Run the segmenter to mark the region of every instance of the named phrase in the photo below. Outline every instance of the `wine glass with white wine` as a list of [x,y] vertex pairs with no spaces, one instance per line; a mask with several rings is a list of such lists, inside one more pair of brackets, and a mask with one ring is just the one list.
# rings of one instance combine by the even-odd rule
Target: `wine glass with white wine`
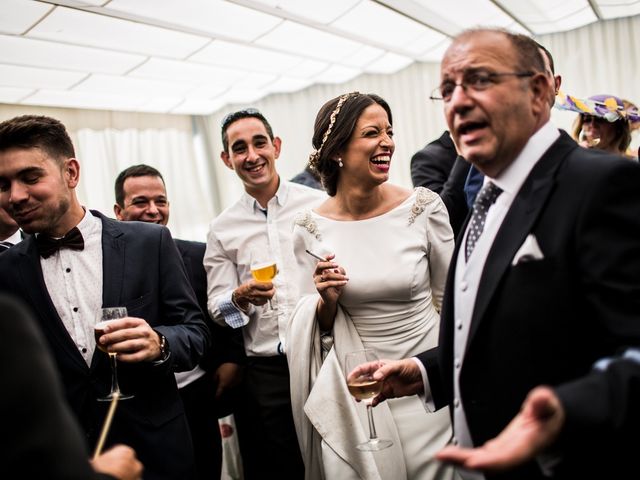
[[111,367],[111,392],[105,397],[98,398],[99,401],[111,401],[117,393],[119,399],[122,400],[133,398],[133,395],[123,394],[120,389],[118,381],[117,370],[117,353],[108,351],[106,346],[99,343],[100,337],[105,334],[105,328],[108,323],[114,320],[126,317],[128,315],[126,307],[111,307],[99,309],[94,327],[94,333],[97,348],[108,354]]
[[[344,369],[348,389],[352,396],[365,403],[367,410],[369,429],[369,439],[365,442],[357,445],[356,448],[363,451],[378,451],[389,447],[394,444],[391,440],[378,438],[374,424],[372,401],[381,391],[382,387],[382,383],[373,379],[373,372],[382,365],[373,350],[369,349],[365,349],[348,353],[345,358]],[[356,367],[370,362],[377,362],[378,366],[359,373],[356,371]]]
[[[255,248],[250,252],[250,267],[253,278],[258,282],[266,283],[268,282],[272,282],[277,273],[277,269],[275,256],[268,245],[263,247]],[[276,312],[277,310],[277,304],[274,308],[271,298],[268,300],[269,310]],[[275,294],[273,299],[275,302]]]

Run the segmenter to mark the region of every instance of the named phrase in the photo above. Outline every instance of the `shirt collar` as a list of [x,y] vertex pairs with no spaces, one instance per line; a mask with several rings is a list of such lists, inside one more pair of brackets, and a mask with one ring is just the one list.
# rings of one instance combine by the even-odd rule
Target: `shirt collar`
[[81,221],[78,223],[77,228],[79,229],[85,240],[91,235],[99,231],[99,227],[101,223],[100,219],[91,214],[89,210],[83,207],[85,213]]
[[495,178],[491,178],[485,177],[484,184],[490,180],[507,193],[514,196],[518,191],[536,164],[552,144],[556,141],[560,134],[557,128],[549,121],[536,132],[532,135],[521,152],[512,163],[508,166]]
[[3,241],[8,242],[14,245],[18,243],[22,240],[22,233],[20,229],[19,229]]
[[[273,198],[268,201],[269,205],[275,200],[276,204],[281,207],[281,206],[285,205],[288,197],[290,186],[289,188],[288,182],[283,180],[279,176],[279,186]],[[241,203],[247,208],[254,212],[259,211],[264,211],[256,199],[244,191],[240,200]]]

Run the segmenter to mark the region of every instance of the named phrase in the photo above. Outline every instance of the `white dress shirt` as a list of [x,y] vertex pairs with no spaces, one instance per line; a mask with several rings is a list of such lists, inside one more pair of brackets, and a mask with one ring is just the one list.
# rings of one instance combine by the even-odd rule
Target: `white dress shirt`
[[10,244],[15,245],[19,243],[22,239],[22,233],[20,229],[19,229],[15,232],[9,237],[3,240],[5,242],[12,243]]
[[[473,446],[460,394],[459,379],[479,284],[487,257],[503,221],[523,183],[542,156],[561,134],[559,132],[549,121],[531,137],[518,157],[496,178],[485,177],[485,185],[489,180],[502,189],[502,193],[488,211],[484,229],[467,263],[465,259],[465,248],[460,248],[458,252],[454,284],[454,396],[453,403],[454,443],[467,447]],[[461,471],[460,474],[466,479],[481,479],[485,477],[480,473]],[[465,245],[468,231],[466,231],[461,245]]]
[[[297,280],[297,265],[292,246],[292,231],[295,217],[298,212],[314,208],[327,198],[325,193],[305,186],[281,180],[275,196],[269,200],[266,210],[262,209],[257,201],[245,192],[240,199],[211,222],[204,260],[204,265],[207,272],[208,309],[211,316],[217,323],[243,329],[245,350],[248,356],[274,356],[283,353],[287,321],[299,298]],[[271,248],[277,264],[278,273],[273,281],[276,293],[272,302],[278,314],[270,310],[268,304],[258,307],[251,305],[247,313],[239,310],[231,301],[231,294],[235,288],[251,279],[250,260],[250,250]]]
[[77,226],[83,237],[85,248],[81,251],[64,248],[47,258],[40,258],[43,275],[47,290],[59,316],[86,363],[90,365],[95,348],[94,328],[97,313],[102,305],[103,270],[102,261],[102,221],[85,209],[85,215]]

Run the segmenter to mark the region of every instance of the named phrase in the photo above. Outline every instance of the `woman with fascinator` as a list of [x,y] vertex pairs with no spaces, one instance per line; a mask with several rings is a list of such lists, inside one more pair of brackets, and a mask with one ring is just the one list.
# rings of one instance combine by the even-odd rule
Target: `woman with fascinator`
[[590,97],[585,101],[574,101],[575,105],[582,108],[570,108],[580,113],[574,122],[572,136],[583,147],[597,149],[628,157],[627,150],[631,142],[631,125],[640,121],[640,115],[637,110],[632,107],[627,107],[622,99],[612,95],[595,95]]
[[378,437],[392,440],[392,446],[380,451],[360,451],[355,446],[370,435],[364,406],[356,403],[349,394],[344,372],[345,354],[356,350],[373,349],[381,359],[406,358],[437,345],[439,329],[439,312],[448,268],[454,244],[446,208],[437,194],[421,187],[412,191],[387,182],[394,152],[392,117],[389,105],[380,96],[354,92],[332,99],[323,106],[316,117],[310,163],[320,176],[329,198],[316,209],[299,214],[294,229],[293,242],[299,269],[305,275],[299,280],[303,290],[316,292],[302,298],[289,322],[286,346],[291,378],[292,404],[297,433],[305,464],[305,479],[455,479],[453,468],[435,461],[432,456],[452,438],[448,408],[430,412],[425,399],[415,396],[391,400],[375,407],[375,421]]

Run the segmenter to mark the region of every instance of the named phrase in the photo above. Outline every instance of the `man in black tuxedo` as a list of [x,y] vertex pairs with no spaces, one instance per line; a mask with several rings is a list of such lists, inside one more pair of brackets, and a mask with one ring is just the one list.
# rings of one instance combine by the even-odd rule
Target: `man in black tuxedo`
[[[185,408],[193,442],[199,479],[220,478],[222,463],[222,443],[218,422],[219,404],[222,394],[240,383],[241,365],[245,356],[241,331],[224,328],[212,322],[205,312],[205,318],[213,336],[212,346],[198,366],[191,371],[176,374],[180,395]],[[115,182],[115,198],[114,213],[119,221],[138,221],[167,225],[170,213],[170,205],[163,176],[156,168],[141,164],[131,166],[120,172]],[[174,239],[186,268],[188,277],[201,309],[207,312],[207,281],[203,261],[206,243]]]
[[0,293],[0,364],[4,365],[0,381],[4,391],[0,398],[0,416],[3,420],[3,432],[4,440],[0,449],[0,462],[5,471],[14,473],[15,477],[28,479],[43,478],[51,480],[84,480],[110,479],[135,480],[141,478],[142,467],[131,448],[120,444],[103,453],[90,463],[88,450],[81,431],[67,404],[47,345],[32,315],[24,304],[15,298]]
[[110,351],[118,354],[119,376],[121,389],[135,397],[119,403],[108,440],[132,446],[145,466],[145,479],[187,479],[193,477],[193,451],[183,407],[178,394],[174,372],[190,370],[199,362],[210,342],[210,334],[187,279],[185,269],[169,232],[165,227],[134,222],[124,223],[109,219],[97,212],[89,212],[80,205],[75,192],[79,179],[79,163],[75,158],[73,146],[64,126],[55,119],[39,116],[22,116],[0,123],[0,207],[5,208],[25,232],[33,235],[0,256],[0,290],[11,292],[33,306],[37,320],[54,354],[70,405],[80,422],[91,446],[95,443],[108,405],[96,400],[109,392],[110,372],[107,355],[97,349],[93,334],[96,315],[101,307],[125,306],[129,316],[112,322],[98,341]]
[[[488,479],[494,470],[511,469],[496,478],[537,479],[550,470],[558,478],[629,478],[637,471],[635,459],[640,446],[637,400],[640,389],[640,319],[640,165],[617,157],[585,150],[549,123],[549,100],[552,87],[537,46],[530,38],[497,30],[471,30],[455,38],[442,61],[440,93],[449,127],[462,155],[485,174],[485,182],[454,254],[443,301],[439,347],[414,358],[388,363],[374,377],[384,381],[383,393],[376,400],[425,391],[427,404],[451,407],[454,424],[454,444],[441,452],[438,458],[470,468],[483,468]],[[592,368],[599,359],[611,357],[630,347],[628,355],[604,368]],[[484,478],[477,472],[463,471],[463,478]]]

